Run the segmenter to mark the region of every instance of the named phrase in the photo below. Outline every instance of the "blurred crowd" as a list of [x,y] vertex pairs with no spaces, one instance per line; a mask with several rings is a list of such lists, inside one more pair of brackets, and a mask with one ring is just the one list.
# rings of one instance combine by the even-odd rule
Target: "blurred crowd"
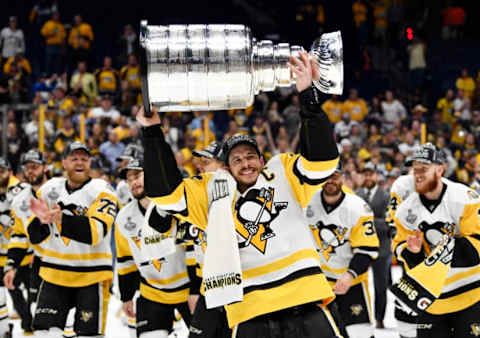
[[[29,19],[37,24],[39,43],[43,43],[39,62],[35,59],[36,71],[26,56],[26,50],[38,46],[29,46],[16,17],[11,17],[0,33],[1,62],[0,91],[0,113],[6,115],[6,123],[2,129],[1,149],[5,149],[7,158],[20,177],[19,161],[22,153],[39,146],[39,117],[44,117],[45,154],[50,166],[52,176],[62,174],[60,160],[66,145],[75,140],[84,140],[95,155],[94,168],[110,179],[116,178],[122,154],[133,145],[140,145],[139,128],[134,119],[142,101],[138,49],[138,34],[131,25],[126,25],[118,38],[118,54],[104,57],[101,65],[95,65],[100,56],[94,55],[95,29],[78,14],[71,18],[62,17],[54,4],[43,8],[33,8]],[[422,93],[426,64],[426,43],[413,37],[407,48],[408,57],[408,97],[399,89],[385,88],[369,99],[363,96],[364,88],[349,88],[342,97],[326,96],[323,108],[334,125],[338,145],[345,164],[347,183],[352,189],[361,188],[363,177],[359,174],[366,162],[373,162],[380,170],[382,184],[386,187],[398,176],[405,172],[404,161],[421,142],[432,142],[445,150],[449,164],[447,177],[470,185],[480,178],[480,156],[478,150],[480,139],[480,75],[475,76],[468,68],[459,71],[457,79],[442,97],[435,97],[433,105],[425,102]],[[163,128],[168,141],[176,153],[177,163],[193,176],[197,171],[199,165],[191,151],[204,147],[214,140],[223,140],[237,132],[254,135],[266,159],[278,153],[297,150],[300,106],[295,88],[283,88],[275,91],[258,95],[254,104],[246,109],[213,112],[167,113],[162,116]],[[368,1],[358,0],[353,2],[352,10],[359,44],[366,46],[394,43],[404,31],[403,22],[403,1]],[[461,38],[465,15],[461,7],[451,5],[444,10],[444,39]],[[324,17],[320,1],[318,6],[308,3],[298,9],[297,21],[315,20],[320,33]],[[383,57],[373,50],[365,48],[363,70],[380,65]],[[20,107],[16,104],[27,104],[28,108]],[[71,24],[64,23],[70,18]]]

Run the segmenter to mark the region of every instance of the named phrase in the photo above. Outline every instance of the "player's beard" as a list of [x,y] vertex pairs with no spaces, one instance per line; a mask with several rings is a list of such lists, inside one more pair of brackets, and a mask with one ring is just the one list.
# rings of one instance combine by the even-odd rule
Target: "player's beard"
[[337,183],[331,182],[327,182],[324,186],[323,191],[326,196],[334,196],[338,195],[341,191],[341,189],[342,185]]
[[2,179],[0,182],[0,188],[7,188],[9,177],[5,178],[7,179]]
[[44,176],[43,173],[40,175],[36,177],[34,175],[33,178],[29,177],[27,177],[27,180],[29,184],[33,186],[37,186],[41,184],[43,181]]
[[439,183],[439,175],[435,171],[434,174],[432,178],[424,180],[426,182],[422,182],[422,186],[418,188],[417,184],[415,184],[415,188],[417,193],[421,194],[425,194],[435,190],[437,187]]
[[140,192],[136,194],[133,191],[132,193],[133,197],[138,200],[140,200],[144,198],[145,196],[146,198],[145,190],[143,189],[142,188],[141,192]]

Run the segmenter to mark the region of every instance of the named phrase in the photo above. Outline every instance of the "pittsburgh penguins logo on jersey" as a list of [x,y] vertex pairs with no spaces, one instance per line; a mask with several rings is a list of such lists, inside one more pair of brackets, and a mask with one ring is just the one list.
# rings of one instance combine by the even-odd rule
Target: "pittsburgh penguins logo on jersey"
[[362,313],[363,309],[363,306],[360,304],[352,304],[350,308],[351,312],[354,316],[358,316]]
[[246,247],[252,245],[261,252],[265,253],[267,240],[276,236],[276,235],[269,225],[279,216],[280,212],[288,206],[288,202],[275,202],[274,197],[275,189],[271,187],[268,188],[254,189],[249,190],[245,197],[240,197],[237,202],[235,208],[237,215],[237,219],[241,224],[236,223],[236,232],[246,240],[239,246]]
[[320,247],[320,251],[328,262],[331,255],[336,253],[335,250],[346,242],[346,236],[348,229],[347,227],[338,226],[334,224],[325,224],[321,221],[319,221],[315,224],[310,226],[316,237],[318,243]]
[[[82,216],[86,215],[87,211],[87,208],[80,206],[76,205],[72,203],[65,205],[61,200],[58,204],[58,205],[61,209],[64,214],[71,216],[75,216],[79,215]],[[68,246],[71,240],[72,239],[66,238],[68,237],[61,236],[61,238],[65,245]],[[59,227],[59,231],[61,234],[61,231]]]
[[437,222],[432,224],[428,224],[428,223],[424,221],[419,224],[419,228],[424,234],[424,238],[431,248],[435,247],[439,243],[442,241],[444,235],[446,234],[451,237],[453,237],[455,229],[455,225],[453,223]]
[[177,227],[176,243],[178,244],[186,242],[191,242],[192,240],[194,244],[199,245],[203,244],[206,240],[206,233],[194,225],[188,222],[178,222]]
[[87,208],[73,204],[74,203],[64,204],[61,200],[58,204],[62,211],[64,213],[71,216],[82,216],[86,215],[87,211]]

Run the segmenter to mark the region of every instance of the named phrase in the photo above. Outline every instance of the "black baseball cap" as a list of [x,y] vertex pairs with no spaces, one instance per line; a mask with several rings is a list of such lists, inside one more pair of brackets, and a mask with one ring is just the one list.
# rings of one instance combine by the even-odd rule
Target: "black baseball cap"
[[46,161],[42,152],[39,151],[34,149],[32,149],[27,152],[23,154],[21,164],[23,165],[29,162],[32,162],[40,164],[44,164],[47,162]]
[[422,145],[415,150],[411,156],[406,159],[406,165],[409,166],[415,161],[430,164],[443,164],[446,160],[446,156],[440,152],[436,146],[429,142]]
[[222,151],[222,143],[220,142],[215,141],[211,143],[206,147],[200,150],[195,150],[192,152],[193,156],[199,157],[203,157],[215,159],[221,159]]
[[11,167],[9,163],[5,158],[1,157],[0,158],[0,168],[5,168],[9,170],[11,169]]
[[75,141],[67,145],[67,146],[64,152],[64,158],[66,157],[75,151],[79,150],[83,150],[84,151],[90,156],[91,154],[90,150],[87,145],[79,141]]
[[143,171],[143,161],[140,159],[136,158],[132,158],[124,168],[122,168],[119,174],[119,177],[123,179],[126,179],[126,177],[128,170],[136,170]]
[[251,145],[255,150],[260,157],[262,155],[261,154],[256,141],[255,138],[245,134],[234,134],[234,135],[224,142],[222,149],[222,158],[225,163],[228,164],[228,159],[229,155],[233,148],[234,148],[239,145],[244,144]]

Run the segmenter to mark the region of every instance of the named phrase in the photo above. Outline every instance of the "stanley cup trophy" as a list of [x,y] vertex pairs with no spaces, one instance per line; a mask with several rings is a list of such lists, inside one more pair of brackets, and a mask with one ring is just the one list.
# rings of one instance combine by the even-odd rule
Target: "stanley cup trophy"
[[[253,104],[255,95],[262,91],[272,91],[277,87],[289,87],[296,82],[287,64],[291,55],[297,56],[302,47],[298,46],[291,46],[287,43],[274,44],[269,40],[256,41],[251,35],[250,29],[242,25],[184,25],[148,26],[146,21],[142,21],[140,35],[141,53],[140,58],[143,101],[147,115],[151,115],[150,106],[161,112],[178,111],[206,111],[245,108]],[[341,94],[343,90],[343,55],[341,35],[339,31],[324,34],[314,42],[310,54],[319,67],[320,78],[313,83],[320,91],[330,94]]]

